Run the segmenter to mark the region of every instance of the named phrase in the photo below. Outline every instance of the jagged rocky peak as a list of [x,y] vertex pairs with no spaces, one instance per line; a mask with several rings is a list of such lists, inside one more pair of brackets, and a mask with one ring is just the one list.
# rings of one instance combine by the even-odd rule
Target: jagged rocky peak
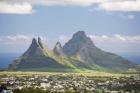
[[40,37],[37,38],[39,39],[33,38],[33,39],[31,44],[27,51],[22,55],[27,56],[29,56],[32,55],[30,56],[35,55],[37,54],[40,55],[44,54],[43,51],[43,47],[44,49],[43,44]]
[[60,42],[57,42],[53,50],[54,53],[60,56],[65,56],[65,54],[62,47]]
[[59,41],[56,43],[56,47],[61,48],[62,47],[60,42]]
[[39,46],[43,49],[44,47],[42,41],[40,37],[38,37],[38,42]]
[[43,45],[42,41],[40,37],[37,38],[39,39],[33,38],[31,45],[31,47],[39,47],[43,49]]
[[36,38],[33,38],[31,45],[31,47],[35,47],[33,48],[38,47],[39,47],[38,40],[37,42]]

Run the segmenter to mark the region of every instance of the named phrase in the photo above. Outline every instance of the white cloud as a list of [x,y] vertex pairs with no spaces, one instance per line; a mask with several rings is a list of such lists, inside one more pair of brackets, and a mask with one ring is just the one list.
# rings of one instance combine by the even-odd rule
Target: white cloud
[[110,41],[117,42],[123,42],[121,41],[126,42],[128,43],[128,42],[132,43],[133,42],[138,42],[136,43],[140,42],[140,35],[134,36],[125,36],[117,34],[116,34],[112,36],[103,35],[99,36],[95,35],[89,35],[90,38],[97,41],[103,41],[107,40],[109,43]]
[[1,1],[5,2],[9,2],[12,3],[10,2],[14,3],[12,2],[17,3],[22,3],[20,2],[24,3],[22,2],[28,2],[32,4],[36,4],[47,5],[47,6],[52,5],[72,5],[85,6],[90,6],[96,3],[98,3],[107,1],[109,0],[1,0]]
[[135,17],[135,15],[128,15],[128,17],[127,15],[128,19],[134,19]]
[[0,2],[0,13],[14,14],[29,14],[33,12],[32,7],[29,3],[24,3],[20,4],[14,3],[15,4],[10,3]]
[[[10,13],[25,14],[29,14],[33,12],[33,8],[32,10],[33,5],[37,5],[52,6],[58,5],[63,6],[71,5],[85,7],[92,6],[96,9],[99,9],[108,11],[112,11],[129,12],[135,12],[140,11],[140,0],[0,0],[0,13]],[[135,17],[131,16],[127,16],[131,19],[132,19]]]
[[59,38],[58,38],[60,42],[64,45],[70,38],[70,37],[64,35],[60,35]]
[[6,36],[8,37],[4,37],[6,38],[2,40],[4,40],[15,41],[16,41],[16,37],[12,36]]
[[4,36],[0,36],[0,44],[13,45],[19,44],[20,45],[21,43],[21,46],[26,44],[30,44],[33,38],[37,38],[36,39],[39,37],[43,40],[41,41],[46,43],[48,40],[45,36],[39,35],[41,36],[31,35],[17,34],[15,35],[10,35]]
[[127,14],[119,13],[118,16],[124,19],[128,19],[132,20],[135,19],[136,16],[132,14]]
[[15,37],[17,38],[15,39],[21,39],[25,40],[29,40],[31,39],[27,36],[21,34],[17,34]]
[[135,12],[140,11],[140,0],[111,0],[113,1],[109,1],[104,3],[100,3],[99,5],[99,9],[102,9],[108,11],[113,11],[128,12]]
[[113,36],[115,37],[115,38],[119,40],[124,41],[126,40],[126,38],[120,35],[117,34]]
[[0,43],[3,44],[15,44],[29,42],[31,39],[31,37],[20,34],[15,35],[11,36],[12,35],[6,36],[1,36],[0,39]]
[[105,39],[108,39],[108,37],[109,36],[105,35],[100,36]]
[[90,6],[96,3],[107,1],[108,0],[0,0],[0,13],[7,13],[22,14],[29,14],[33,12],[33,8],[32,10],[33,5],[39,5],[50,6],[59,5],[63,6],[70,5],[81,6],[83,7]]
[[140,35],[132,36],[125,36],[117,34],[112,36],[104,35],[99,36],[97,35],[90,35],[88,36],[92,39],[96,46],[97,46],[106,51],[107,51],[120,54],[124,54],[128,53],[134,55],[132,54],[136,55],[140,55],[140,46],[139,48],[140,44]]

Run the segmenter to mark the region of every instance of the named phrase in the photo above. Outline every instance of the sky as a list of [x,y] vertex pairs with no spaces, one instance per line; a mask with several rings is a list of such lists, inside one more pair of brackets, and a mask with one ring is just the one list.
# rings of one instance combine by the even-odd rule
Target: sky
[[38,37],[39,35],[51,50],[57,41],[59,41],[64,45],[72,36],[76,32],[80,30],[85,31],[87,35],[92,39],[96,46],[97,46],[103,50],[110,52],[116,53],[121,55],[125,55],[140,56],[140,0],[0,0],[0,53],[22,53],[26,51],[30,44],[33,37]]

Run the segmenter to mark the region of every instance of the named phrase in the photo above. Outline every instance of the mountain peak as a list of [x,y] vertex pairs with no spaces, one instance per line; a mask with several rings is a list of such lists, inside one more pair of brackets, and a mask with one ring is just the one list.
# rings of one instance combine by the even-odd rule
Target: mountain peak
[[35,39],[37,38],[33,38],[32,41],[31,46],[34,47],[38,47],[39,45],[37,40]]
[[58,41],[56,44],[56,45],[61,46],[61,43]]
[[40,46],[38,43],[37,39],[35,37],[34,39],[33,37],[32,42],[28,50],[33,50]]
[[40,37],[38,37],[38,42],[39,46],[43,49],[44,47],[42,43],[42,41]]
[[73,36],[73,38],[77,39],[75,38],[80,39],[86,39],[87,37],[85,32],[83,31],[80,31],[76,32]]
[[86,33],[83,31],[79,31],[77,32],[73,35],[72,39],[69,40],[63,47],[65,53],[69,56],[75,55],[78,51],[84,47],[90,47],[88,46],[93,47],[94,47],[94,43],[92,41],[89,37],[87,37]]
[[65,54],[62,47],[60,42],[57,42],[53,50],[54,53],[58,55],[64,56]]
[[22,55],[24,56],[28,56],[37,55],[35,54],[40,55],[45,54],[43,52],[43,47],[44,49],[43,44],[40,37],[37,38],[39,39],[34,38],[33,37],[32,42],[30,46],[27,51]]
[[83,30],[77,32],[73,35],[77,34],[86,35],[85,32],[86,31],[81,31]]

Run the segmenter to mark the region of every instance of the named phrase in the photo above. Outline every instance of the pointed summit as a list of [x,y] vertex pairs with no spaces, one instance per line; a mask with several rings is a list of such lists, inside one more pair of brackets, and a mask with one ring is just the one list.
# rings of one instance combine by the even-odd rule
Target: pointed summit
[[85,32],[83,31],[79,31],[77,32],[73,35],[72,39],[69,40],[63,47],[65,53],[69,56],[76,55],[77,52],[84,47],[89,46],[94,46],[94,44],[90,38],[86,36]]
[[38,37],[38,42],[39,46],[43,49],[44,47],[42,43],[42,41],[40,37]]
[[60,56],[65,56],[65,54],[62,47],[60,42],[57,42],[53,50],[54,53]]
[[31,47],[39,47],[39,45],[36,39],[34,37],[31,44]]
[[87,38],[87,37],[84,31],[80,31],[76,32],[73,36],[73,38],[78,39],[82,39],[82,40]]
[[22,55],[27,56],[34,54],[37,48],[38,46],[39,48],[39,45],[36,39],[34,38],[33,37],[32,42],[30,46],[27,51]]
[[31,44],[27,51],[23,54],[23,56],[27,56],[38,55],[43,55],[44,54],[43,50],[44,52],[43,47],[43,45],[41,41],[40,37],[38,37],[38,42],[34,37]]

